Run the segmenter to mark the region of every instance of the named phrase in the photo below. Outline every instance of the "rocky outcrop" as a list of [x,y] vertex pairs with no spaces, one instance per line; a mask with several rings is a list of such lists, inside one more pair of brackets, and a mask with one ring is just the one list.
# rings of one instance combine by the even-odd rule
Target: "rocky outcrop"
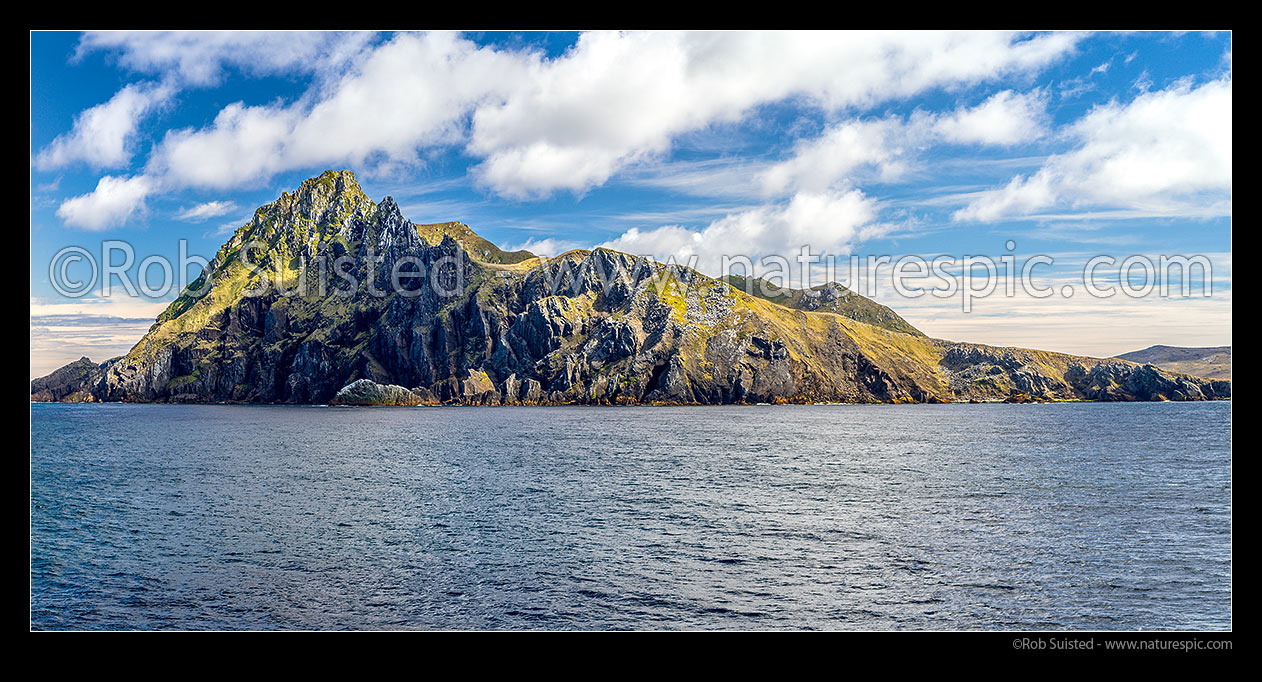
[[90,389],[100,378],[104,372],[104,367],[92,362],[88,357],[81,357],[79,360],[62,367],[51,374],[31,381],[31,402],[93,402],[95,398]]
[[997,348],[972,344],[945,344],[942,365],[950,376],[952,394],[961,399],[985,399],[1006,393],[1008,402],[1043,402],[1055,400],[1139,401],[1227,399],[1231,397],[1231,382],[1200,378],[1166,371],[1153,366],[1112,359],[1105,360],[1014,348]]
[[369,379],[360,379],[344,387],[328,403],[334,405],[373,406],[413,406],[437,403],[431,399],[428,403],[426,397],[401,386],[379,384]]
[[413,394],[416,395],[420,405],[436,405],[441,404],[441,402],[428,387],[421,386],[410,389]]
[[1165,371],[1152,364],[1135,367],[1131,363],[1101,362],[1089,368],[1073,367],[1067,377],[1084,397],[1091,400],[1123,401],[1138,400],[1144,401],[1159,400],[1200,400],[1229,398],[1231,394],[1230,382],[1222,380],[1206,380]]
[[377,205],[363,194],[351,173],[329,171],[258,210],[219,251],[205,273],[158,318],[153,328],[127,355],[96,366],[85,358],[32,383],[32,400],[168,401],[278,403],[531,405],[560,404],[997,401],[1025,396],[1032,400],[1197,400],[1229,397],[1231,384],[1166,372],[1138,364],[1029,350],[954,343],[927,338],[888,309],[835,284],[784,297],[756,295],[684,267],[665,265],[606,249],[574,251],[549,259],[498,250],[459,222],[418,226],[407,221],[389,196]]

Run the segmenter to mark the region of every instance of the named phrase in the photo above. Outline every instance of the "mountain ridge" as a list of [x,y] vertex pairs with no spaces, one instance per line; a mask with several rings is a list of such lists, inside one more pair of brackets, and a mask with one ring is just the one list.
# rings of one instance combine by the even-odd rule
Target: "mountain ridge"
[[691,269],[600,248],[541,258],[527,251],[504,252],[459,221],[418,225],[405,219],[391,197],[373,203],[349,171],[327,171],[261,208],[226,241],[201,276],[157,318],[150,331],[126,354],[95,366],[85,358],[32,382],[32,400],[173,402],[336,403],[346,389],[349,404],[705,404],[771,402],[901,402],[1095,400],[1192,400],[1230,397],[1230,384],[1122,361],[930,339],[891,310],[833,283],[781,296],[746,293],[756,281],[711,278]]
[[1196,347],[1183,347],[1163,345],[1158,344],[1144,349],[1121,354],[1114,357],[1144,364],[1152,364],[1166,370],[1214,379],[1221,379],[1230,381],[1232,373],[1232,346]]

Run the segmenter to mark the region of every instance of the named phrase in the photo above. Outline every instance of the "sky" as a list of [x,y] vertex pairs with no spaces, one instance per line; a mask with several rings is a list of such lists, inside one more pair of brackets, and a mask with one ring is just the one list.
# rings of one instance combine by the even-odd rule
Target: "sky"
[[[255,209],[327,169],[351,169],[374,201],[391,195],[413,223],[459,220],[502,247],[550,255],[596,245],[687,264],[714,276],[723,270],[723,258],[747,257],[757,273],[796,287],[836,279],[855,288],[852,271],[823,265],[875,258],[942,258],[945,272],[960,275],[965,257],[1010,258],[1013,273],[1038,260],[1026,288],[1017,274],[992,276],[995,292],[969,301],[946,295],[946,281],[899,291],[887,266],[864,291],[933,337],[1106,357],[1156,344],[1192,346],[1231,344],[1232,80],[1231,33],[798,32],[382,33],[236,32],[33,32],[30,37],[31,376],[38,376],[85,355],[99,362],[128,351],[179,291],[162,289],[162,266],[139,267],[151,255],[179,265],[181,252],[209,259]],[[135,256],[126,276],[150,287],[130,295],[119,276],[80,295],[57,290],[59,272],[87,282],[87,260],[64,266],[68,246],[121,265],[124,242]],[[1210,267],[1171,279],[1173,290],[1144,289],[1145,263],[1164,257],[1196,259]],[[1086,292],[1083,269],[1100,256],[1091,282],[1130,286],[1107,297]],[[798,262],[803,246],[824,259]],[[1122,273],[1125,259],[1148,259]]]

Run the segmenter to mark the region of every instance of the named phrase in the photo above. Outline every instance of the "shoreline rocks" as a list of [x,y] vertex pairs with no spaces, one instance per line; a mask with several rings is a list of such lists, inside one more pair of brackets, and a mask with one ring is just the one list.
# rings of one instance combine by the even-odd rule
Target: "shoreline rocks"
[[379,384],[369,379],[360,379],[342,388],[328,404],[332,405],[355,406],[417,406],[427,404],[438,404],[431,395],[427,397],[433,402],[426,402],[426,397],[401,386],[386,384]]

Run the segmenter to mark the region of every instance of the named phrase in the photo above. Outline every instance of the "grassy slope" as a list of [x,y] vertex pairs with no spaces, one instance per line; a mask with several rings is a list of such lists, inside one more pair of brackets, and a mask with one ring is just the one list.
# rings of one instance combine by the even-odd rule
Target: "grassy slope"
[[511,265],[535,258],[534,254],[525,250],[506,252],[477,234],[465,224],[457,222],[435,223],[416,226],[420,235],[430,244],[439,244],[445,235],[449,235],[464,247],[472,259],[483,263]]
[[[850,291],[840,285],[833,285],[847,293],[839,300],[813,302],[808,291],[772,285],[764,280],[729,274],[724,280],[731,286],[753,296],[790,308],[810,312],[831,312],[861,322],[912,335],[923,335],[920,331],[888,307]],[[829,285],[811,287],[810,292],[817,293]]]
[[[805,293],[788,289],[788,295],[764,297],[755,280],[751,295],[745,292],[751,282],[737,276],[729,278],[725,292],[733,301],[732,314],[712,330],[692,329],[691,338],[679,342],[704,348],[705,335],[725,329],[741,334],[773,332],[785,344],[791,358],[805,368],[810,379],[822,386],[840,375],[839,346],[851,347],[891,376],[909,378],[926,391],[943,399],[951,398],[952,371],[942,365],[945,352],[958,344],[927,338],[891,310],[859,295],[850,295],[819,311],[802,310]],[[240,245],[251,239],[261,239],[275,247],[270,260],[292,287],[296,274],[290,244],[337,237],[339,213],[334,214],[334,222],[317,225],[281,221],[281,210],[291,211],[284,194],[276,203],[260,208],[254,220],[243,226],[220,251],[209,296],[178,299],[162,314],[148,335],[127,354],[133,359],[151,359],[155,350],[165,345],[198,343],[192,334],[222,320],[221,312],[240,299],[243,291],[257,285],[258,278],[241,263]],[[428,242],[437,244],[448,234],[466,249],[484,272],[499,271],[523,278],[555,259],[541,259],[526,251],[505,252],[484,239],[460,222],[417,225],[418,233]],[[317,337],[354,312],[346,299],[320,300],[313,294],[284,301],[290,315],[315,320],[310,334]],[[1041,351],[976,346],[1015,357],[1025,369],[1063,381],[1065,370],[1073,364],[1094,365],[1102,360]],[[701,299],[679,288],[681,283],[668,281],[657,289],[659,297],[672,308],[672,316],[680,322],[686,321],[689,305],[699,305]],[[473,295],[494,297],[492,290],[504,284],[502,278],[488,277]],[[709,291],[724,284],[696,272],[692,286]],[[1011,386],[987,385],[977,389],[1000,393],[1011,390]],[[589,254],[580,250],[559,257],[577,262]],[[592,314],[593,301],[582,301],[577,314]],[[1172,370],[1205,377],[1202,367]],[[338,175],[326,174],[311,181],[327,184]],[[289,234],[278,234],[277,224],[290,224]],[[345,350],[356,353],[362,343]]]
[[1122,354],[1115,357],[1144,364],[1152,364],[1169,371],[1215,379],[1232,380],[1232,354],[1230,346],[1199,348],[1177,347],[1157,345],[1146,349]]

